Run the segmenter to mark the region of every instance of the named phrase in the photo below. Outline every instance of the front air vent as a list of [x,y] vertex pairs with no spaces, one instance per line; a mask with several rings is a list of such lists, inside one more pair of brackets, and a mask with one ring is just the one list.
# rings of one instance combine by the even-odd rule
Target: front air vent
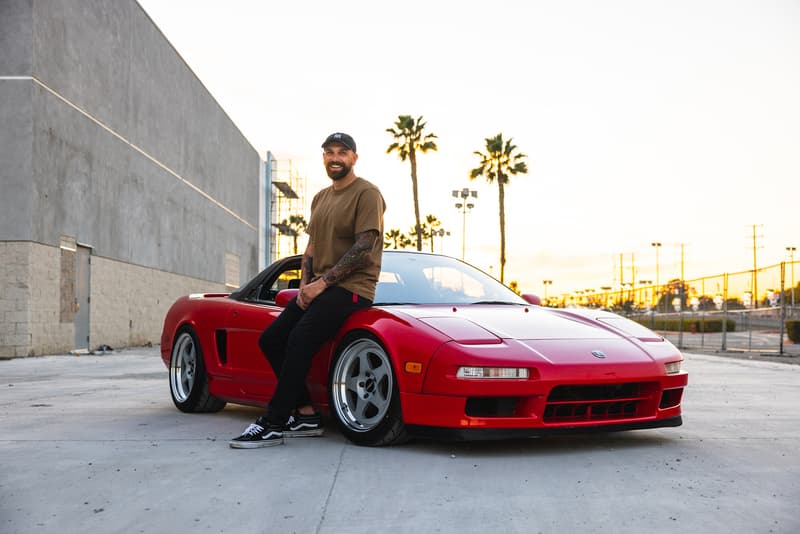
[[466,402],[465,415],[473,417],[514,417],[518,399],[517,397],[469,397]]
[[660,390],[657,382],[637,382],[631,383],[596,385],[565,385],[554,388],[548,397],[544,417],[544,423],[569,423],[607,421],[631,419],[651,416],[655,414],[656,396]]

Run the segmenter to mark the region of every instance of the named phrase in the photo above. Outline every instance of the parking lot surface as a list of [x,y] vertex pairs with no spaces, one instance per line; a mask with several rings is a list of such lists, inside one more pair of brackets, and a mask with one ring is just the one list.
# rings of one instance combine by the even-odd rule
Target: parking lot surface
[[351,445],[330,424],[322,438],[287,439],[284,446],[252,450],[232,450],[226,443],[258,415],[259,410],[231,405],[218,414],[190,415],[177,411],[170,400],[165,369],[156,347],[118,351],[106,355],[56,356],[0,361],[0,533],[144,532],[361,533],[371,532],[460,533],[667,532],[800,533],[800,396],[800,366],[686,353],[690,382],[684,398],[684,426],[676,428],[495,442],[413,442],[399,447],[367,448]]

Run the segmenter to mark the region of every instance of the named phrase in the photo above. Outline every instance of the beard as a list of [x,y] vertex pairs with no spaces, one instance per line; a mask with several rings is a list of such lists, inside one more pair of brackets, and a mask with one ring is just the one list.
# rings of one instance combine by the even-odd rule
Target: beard
[[341,168],[337,169],[332,168],[330,163],[326,168],[326,172],[330,178],[334,180],[338,180],[342,179],[348,175],[351,171],[352,167],[343,162],[336,162],[341,165]]

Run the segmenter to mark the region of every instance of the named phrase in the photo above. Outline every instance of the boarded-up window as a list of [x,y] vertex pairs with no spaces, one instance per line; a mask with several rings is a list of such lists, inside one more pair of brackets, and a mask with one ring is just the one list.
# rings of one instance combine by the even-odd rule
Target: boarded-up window
[[77,247],[75,238],[67,236],[61,236],[60,242],[60,323],[70,323],[74,322],[77,310],[76,280],[76,269],[77,257],[76,253]]
[[225,286],[232,288],[238,288],[240,285],[240,259],[238,255],[226,251],[225,260]]

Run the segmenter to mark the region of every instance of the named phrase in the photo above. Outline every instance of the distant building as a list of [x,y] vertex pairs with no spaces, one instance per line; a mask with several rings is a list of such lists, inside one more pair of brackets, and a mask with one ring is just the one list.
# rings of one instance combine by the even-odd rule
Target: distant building
[[135,0],[66,0],[58,2],[0,1],[0,254],[0,358],[53,353],[107,344],[114,348],[158,342],[165,311],[178,295],[194,292],[231,290],[254,275],[268,254],[268,197],[265,166],[257,153]]

